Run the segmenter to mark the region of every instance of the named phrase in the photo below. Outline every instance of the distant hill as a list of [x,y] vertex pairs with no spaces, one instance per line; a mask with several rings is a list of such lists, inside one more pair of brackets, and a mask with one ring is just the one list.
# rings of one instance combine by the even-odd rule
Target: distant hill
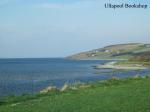
[[75,59],[79,60],[90,59],[116,59],[120,60],[123,59],[127,59],[131,58],[135,56],[142,55],[150,56],[150,44],[134,43],[131,43],[127,44],[119,44],[115,45],[107,46],[103,48],[95,49],[90,51],[84,52],[70,56],[66,57],[68,59]]

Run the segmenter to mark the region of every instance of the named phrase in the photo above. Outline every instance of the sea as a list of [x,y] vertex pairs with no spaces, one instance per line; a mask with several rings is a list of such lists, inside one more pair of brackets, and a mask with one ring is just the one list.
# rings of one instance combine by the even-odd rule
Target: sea
[[22,59],[24,58],[17,59],[0,59],[0,96],[15,95],[29,94],[36,93],[49,86],[55,86],[59,88],[61,88],[65,83],[72,84],[77,82],[81,82],[85,83],[95,81],[104,80],[109,79],[113,77],[117,77],[121,78],[128,77],[132,77],[136,75],[140,75],[142,76],[149,75],[150,73],[150,69],[144,70],[122,70],[102,69],[94,69],[93,65],[94,66],[99,64],[103,64],[110,61],[106,60],[70,60],[62,58],[30,58]]

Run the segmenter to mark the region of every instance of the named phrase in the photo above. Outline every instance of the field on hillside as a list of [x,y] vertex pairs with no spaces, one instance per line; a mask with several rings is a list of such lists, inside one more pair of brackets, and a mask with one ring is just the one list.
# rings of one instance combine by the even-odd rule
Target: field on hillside
[[53,92],[48,94],[28,95],[21,96],[15,97],[11,96],[4,99],[1,99],[0,108],[0,112],[150,112],[150,78],[148,77],[143,78],[135,77],[133,78],[120,79],[114,78],[106,81],[96,82],[90,83],[91,87],[87,88],[84,88],[76,90],[70,90],[63,92]]
[[134,56],[137,56],[143,54],[141,55],[146,55],[150,56],[150,44],[145,44],[135,43],[132,43],[128,44],[122,44],[107,46],[102,48],[96,49],[89,51],[80,53],[70,56],[69,56],[66,58],[73,59],[105,59],[120,60],[122,59],[126,60]]

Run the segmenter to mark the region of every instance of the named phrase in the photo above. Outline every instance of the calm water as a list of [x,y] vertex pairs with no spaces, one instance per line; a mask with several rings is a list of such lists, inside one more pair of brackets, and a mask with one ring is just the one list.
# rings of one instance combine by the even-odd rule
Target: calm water
[[79,61],[75,60],[55,59],[0,59],[0,96],[7,95],[28,93],[32,93],[37,92],[46,87],[50,85],[54,85],[58,87],[62,87],[66,82],[71,83],[75,82],[76,81],[81,81],[86,82],[98,80],[102,80],[110,78],[114,76],[121,77],[125,77],[137,75],[137,74],[144,75],[150,74],[150,70],[130,71],[115,71],[106,69],[100,70],[93,69],[92,66],[98,64],[102,64],[109,61],[102,61],[90,60],[92,61],[85,60]]

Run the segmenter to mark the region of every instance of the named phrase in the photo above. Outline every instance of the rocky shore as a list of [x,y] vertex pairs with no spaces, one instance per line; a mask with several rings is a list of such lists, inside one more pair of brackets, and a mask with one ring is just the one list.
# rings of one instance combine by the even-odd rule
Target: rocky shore
[[101,65],[97,65],[93,68],[98,69],[116,69],[121,70],[119,69],[126,70],[135,70],[148,69],[148,67],[146,67],[140,64],[130,64],[126,65],[120,64],[115,64],[118,62],[114,61],[112,62],[111,62]]

